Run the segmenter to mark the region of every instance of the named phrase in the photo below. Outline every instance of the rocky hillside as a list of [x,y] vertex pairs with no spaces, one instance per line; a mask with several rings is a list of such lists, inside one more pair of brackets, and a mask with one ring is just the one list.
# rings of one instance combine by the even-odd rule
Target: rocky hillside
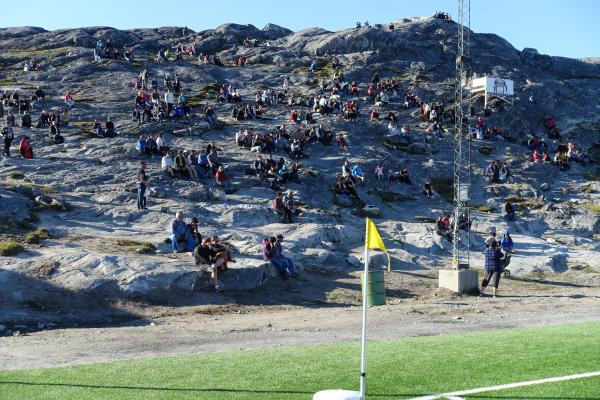
[[[392,268],[398,271],[440,268],[450,264],[451,244],[437,233],[431,220],[450,210],[452,130],[449,120],[443,121],[441,139],[425,132],[431,125],[419,117],[418,108],[402,109],[404,93],[413,92],[422,102],[440,102],[452,108],[457,24],[432,18],[411,18],[393,22],[394,30],[379,26],[330,32],[316,27],[295,32],[269,23],[264,29],[230,23],[199,33],[183,27],[126,30],[98,27],[51,31],[33,27],[0,28],[0,89],[30,97],[38,85],[46,92],[46,101],[33,104],[34,127],[42,108],[64,110],[63,96],[68,90],[75,98],[68,125],[62,129],[66,142],[55,146],[48,138],[48,128],[23,128],[18,117],[11,157],[0,158],[0,218],[2,241],[21,244],[23,251],[0,258],[0,282],[11,289],[0,294],[1,307],[17,316],[20,305],[34,297],[40,299],[60,291],[110,298],[142,298],[161,302],[202,289],[191,254],[172,254],[165,241],[176,211],[199,218],[202,235],[218,235],[231,245],[237,261],[223,277],[225,288],[240,290],[257,287],[274,274],[262,261],[260,244],[263,237],[281,233],[286,237],[284,247],[301,269],[354,272],[360,268],[364,203],[380,209],[375,221],[392,256]],[[545,139],[544,118],[553,116],[566,142],[575,143],[598,161],[600,63],[539,54],[535,49],[518,50],[498,35],[472,33],[473,72],[513,79],[516,90],[514,103],[485,117],[487,126],[501,128],[511,136],[507,141],[473,141],[473,267],[482,267],[483,236],[490,226],[512,230],[518,253],[513,259],[513,274],[548,273],[581,273],[599,281],[598,236],[600,229],[598,166],[574,164],[565,172],[552,165],[532,164],[519,134],[527,129]],[[300,176],[301,182],[283,185],[295,193],[302,212],[293,224],[281,224],[269,207],[275,191],[245,173],[257,154],[234,143],[237,130],[251,128],[264,135],[283,123],[291,133],[297,129],[287,120],[291,110],[307,111],[306,103],[314,94],[332,96],[334,56],[339,60],[343,83],[357,82],[359,94],[342,93],[341,101],[357,100],[359,112],[358,122],[348,122],[339,115],[313,115],[316,121],[345,136],[349,151],[317,143],[306,146]],[[173,149],[200,150],[214,140],[236,192],[229,194],[214,188],[213,179],[173,179],[160,171],[160,156],[142,156],[134,149],[138,135],[164,132]],[[192,109],[189,117],[140,124],[132,121],[138,75],[145,67],[158,81],[162,96],[164,76],[177,73]],[[241,92],[243,103],[254,104],[255,94],[270,88],[280,92],[286,79],[290,82],[286,103],[265,106],[266,118],[237,121],[230,114],[236,104],[216,102],[218,88],[223,84]],[[393,110],[400,126],[410,124],[413,144],[387,135],[387,121],[369,122],[373,102],[366,95],[375,71],[384,80],[395,80],[399,97],[378,108],[381,118]],[[335,196],[331,189],[345,159],[367,172],[366,182],[356,188],[363,204],[350,204]],[[513,183],[489,185],[483,171],[491,160],[509,161],[515,178]],[[137,165],[144,158],[151,185],[147,210],[137,210],[135,187]],[[131,60],[94,59],[94,48],[99,38],[131,51]],[[412,186],[375,180],[374,169],[380,161],[387,171],[407,167],[414,182]],[[157,51],[179,45],[195,47],[196,55],[178,60],[156,63]],[[98,137],[91,132],[92,121],[111,117],[119,131],[116,138]],[[33,159],[18,158],[16,145],[25,134],[31,138],[35,154]],[[500,209],[508,196],[520,207],[516,222],[503,220]],[[205,103],[213,104],[220,123],[214,128],[206,123],[202,109]],[[421,195],[421,185],[430,177],[438,194],[433,200]],[[204,64],[197,59],[199,53],[218,55],[225,65]],[[39,71],[24,71],[25,64],[33,59],[42,66]],[[484,115],[481,98],[474,104],[477,115]],[[248,60],[245,67],[234,65],[242,54]],[[272,156],[290,161],[288,154],[278,151]]]

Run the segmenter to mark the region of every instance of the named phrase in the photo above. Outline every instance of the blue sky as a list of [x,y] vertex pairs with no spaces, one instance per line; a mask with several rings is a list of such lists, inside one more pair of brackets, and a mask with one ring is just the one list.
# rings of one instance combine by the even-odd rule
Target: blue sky
[[[171,1],[143,0],[112,0],[94,1],[40,0],[17,1],[3,1],[0,13],[0,27],[28,25],[54,29],[88,26],[111,26],[122,29],[138,27],[187,26],[195,30],[209,29],[226,22],[255,25],[260,28],[270,22],[295,30],[316,26],[334,30],[350,27],[357,21],[368,20],[372,23],[384,23],[406,17],[431,15],[437,10],[450,12],[454,17],[457,9],[457,0],[296,0],[292,1],[256,0],[179,0]],[[600,25],[597,21],[600,10],[600,0],[503,0],[499,1],[471,0],[471,27],[475,32],[495,33],[505,38],[520,50],[526,47],[537,48],[541,53],[571,57],[600,57]]]

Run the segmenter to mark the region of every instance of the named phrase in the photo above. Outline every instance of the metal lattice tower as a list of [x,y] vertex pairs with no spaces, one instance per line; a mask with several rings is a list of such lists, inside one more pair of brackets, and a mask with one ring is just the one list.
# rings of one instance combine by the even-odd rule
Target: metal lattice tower
[[[454,158],[454,191],[453,204],[454,208],[453,215],[454,219],[453,238],[453,265],[454,269],[468,268],[470,252],[470,217],[469,202],[471,159],[471,149],[469,133],[472,103],[470,90],[472,78],[470,50],[470,0],[458,0],[458,40],[456,62],[455,97],[454,110],[455,114],[453,154]],[[463,219],[463,215],[467,217],[466,238],[463,234],[463,240],[460,239],[460,223]]]

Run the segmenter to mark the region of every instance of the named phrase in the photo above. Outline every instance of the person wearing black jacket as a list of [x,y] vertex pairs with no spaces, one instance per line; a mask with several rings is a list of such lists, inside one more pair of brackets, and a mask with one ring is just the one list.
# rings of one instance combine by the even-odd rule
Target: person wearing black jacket
[[4,148],[3,153],[8,157],[10,157],[10,149],[12,142],[14,139],[14,133],[11,127],[7,126],[2,129],[1,135],[2,134],[4,144]]

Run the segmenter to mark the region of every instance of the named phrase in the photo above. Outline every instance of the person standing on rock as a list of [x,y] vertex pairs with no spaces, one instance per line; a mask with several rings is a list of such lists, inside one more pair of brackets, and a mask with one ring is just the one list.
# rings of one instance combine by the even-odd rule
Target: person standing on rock
[[285,80],[284,78],[283,86],[283,90],[285,95],[287,95],[289,88],[289,83],[287,77]]
[[142,90],[147,90],[148,78],[149,74],[147,68],[144,68],[144,69],[140,75]]
[[502,262],[502,254],[498,247],[498,242],[494,240],[486,250],[485,253],[485,261],[484,266],[485,274],[481,284],[480,292],[480,296],[483,296],[485,288],[491,283],[493,292],[493,297],[496,298],[500,279],[500,275],[503,269]]
[[137,178],[138,182],[137,183],[138,194],[137,192],[137,206],[138,210],[146,208],[146,197],[144,196],[148,185],[148,178],[145,171],[146,164],[145,161],[140,161],[140,167],[138,171]]
[[7,126],[2,129],[2,134],[4,146],[4,148],[3,153],[7,156],[5,157],[10,157],[10,148],[14,139],[14,133],[11,127]]
[[173,109],[174,100],[174,96],[170,89],[169,88],[165,94],[165,101],[167,104],[167,118],[170,118],[172,109]]

